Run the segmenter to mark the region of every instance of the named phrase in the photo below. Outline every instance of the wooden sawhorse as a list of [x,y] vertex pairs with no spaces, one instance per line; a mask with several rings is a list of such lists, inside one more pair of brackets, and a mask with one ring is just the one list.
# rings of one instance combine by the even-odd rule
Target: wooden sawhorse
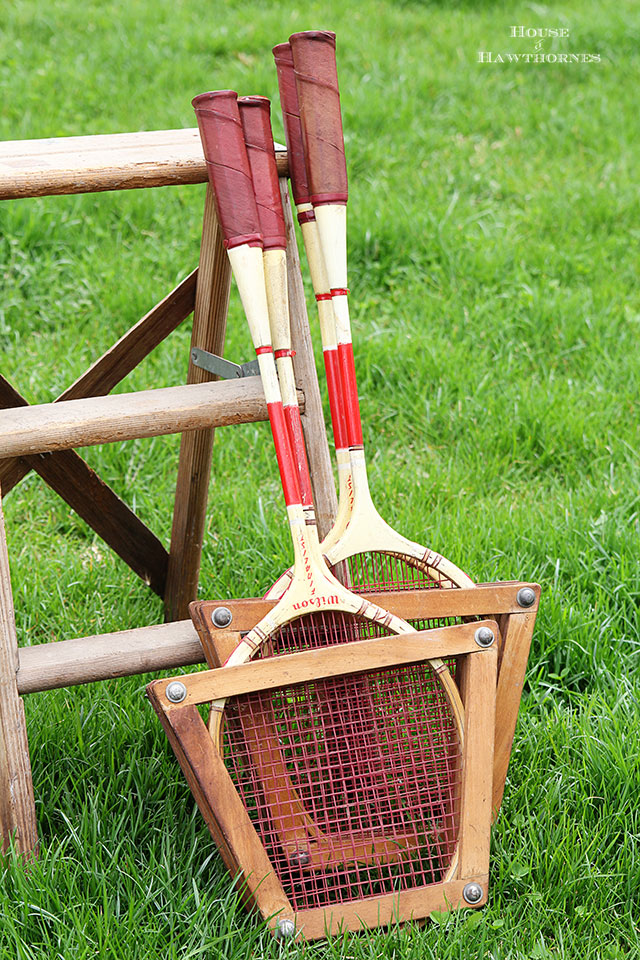
[[[199,266],[52,403],[29,406],[17,388],[0,375],[0,487],[4,496],[33,468],[164,600],[167,623],[98,636],[84,637],[18,649],[3,517],[0,506],[0,828],[4,849],[12,836],[16,851],[28,855],[38,847],[35,808],[22,694],[205,661],[192,621],[186,620],[188,603],[196,598],[215,426],[268,419],[259,378],[219,382],[189,361],[187,384],[109,397],[108,393],[190,314],[194,314],[191,345],[219,355],[223,354],[230,284],[230,266],[221,241],[212,191],[207,187]],[[0,200],[207,182],[207,174],[197,129],[0,143]],[[182,435],[169,551],[72,448],[177,432]],[[286,179],[286,153],[277,152],[288,237],[289,293],[296,375],[301,393],[302,418],[313,481],[320,536],[330,529],[337,507]]]

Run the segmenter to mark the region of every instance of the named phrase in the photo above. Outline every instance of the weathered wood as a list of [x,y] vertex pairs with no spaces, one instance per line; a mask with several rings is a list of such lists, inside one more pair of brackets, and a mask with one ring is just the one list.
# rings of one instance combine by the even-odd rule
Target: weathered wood
[[537,609],[537,599],[535,606],[524,612],[509,616],[502,642],[501,657],[496,696],[494,769],[492,807],[496,817],[501,806],[517,720],[528,658]]
[[[197,270],[195,270],[127,332],[79,378],[58,397],[57,401],[75,399],[106,394],[130,372],[194,310]],[[11,459],[0,462],[0,484],[4,496],[30,471],[27,463]],[[10,392],[4,391],[0,395],[0,408],[21,405]]]
[[[214,430],[183,432],[181,443],[175,497],[167,582],[165,597],[165,619],[176,620],[187,616],[189,602],[196,599],[205,526]],[[209,184],[206,195],[200,255],[199,273],[191,341],[191,348],[201,348],[219,356],[223,355],[230,287],[231,271],[216,213],[214,192]],[[191,384],[205,383],[217,379],[192,363],[189,358],[187,382]]]
[[[494,583],[480,585],[466,589],[433,589],[388,591],[384,593],[384,609],[406,620],[421,619],[435,620],[454,617],[495,617],[503,613],[516,612],[521,614],[522,608],[517,604],[516,595],[521,586],[530,586],[539,593],[539,585],[518,583]],[[202,643],[206,643],[205,631],[211,621],[211,615],[217,606],[229,607],[233,618],[231,624],[233,632],[248,632],[275,606],[277,601],[252,598],[238,600],[224,599],[204,601],[197,612],[198,617],[197,628],[202,627]],[[373,603],[381,603],[381,594],[363,593],[362,598]],[[212,652],[214,663],[216,654]]]
[[299,386],[304,384],[305,404],[302,422],[312,483],[316,516],[319,536],[322,540],[333,526],[337,510],[337,500],[318,381],[302,279],[300,261],[295,232],[287,179],[281,178],[280,186],[287,236],[287,273],[292,346],[295,351],[294,369]]
[[133,629],[48,643],[19,649],[18,658],[17,686],[19,694],[26,694],[159,670],[172,669],[204,662],[204,655],[196,633],[190,620],[166,624],[154,625]]
[[[192,674],[181,678],[187,689],[185,703],[196,704],[225,699],[254,691],[282,687],[337,676],[345,676],[364,671],[423,662],[431,659],[451,657],[477,651],[478,647],[474,637],[478,624],[473,623],[353,642],[253,661],[235,666],[226,666],[220,669]],[[481,621],[480,625],[496,628],[494,621]],[[159,693],[158,698],[168,707],[171,703]],[[171,679],[158,682],[167,685]]]
[[[468,880],[476,875],[488,873],[489,860],[493,766],[497,648],[495,643],[491,648],[480,650],[460,660],[457,676],[465,709],[465,742],[461,789],[461,798],[458,877]],[[494,623],[490,626],[495,633],[498,626]],[[486,898],[486,885],[483,892]]]
[[[160,541],[99,476],[72,449],[51,453],[31,455],[13,462],[35,470],[109,545],[155,592],[162,596],[166,579],[168,555]],[[0,405],[4,403],[12,407],[28,406],[27,402],[4,378],[0,376]]]
[[3,512],[0,502],[0,829],[2,833],[2,849],[6,850],[13,835],[17,852],[27,855],[37,851],[37,828],[28,743],[23,703],[18,694],[16,675],[18,664],[18,649]]
[[[197,128],[5,142],[0,143],[0,199],[13,199],[40,196],[82,193],[207,182],[207,173]],[[279,172],[284,175],[287,171],[286,152],[280,147],[277,152]]]
[[[305,940],[313,940],[350,931],[356,931],[426,918],[433,912],[444,913],[460,907],[468,907],[462,896],[463,887],[472,879],[479,883],[486,891],[488,883],[487,874],[463,880],[458,880],[391,894],[369,897],[351,904],[338,905],[327,908],[300,911],[296,917],[297,927]],[[481,900],[477,906],[482,906],[485,901]]]
[[0,414],[0,457],[17,456],[167,434],[210,427],[267,420],[267,410],[259,377],[252,377],[239,380],[187,385],[123,394],[31,406],[17,409],[6,410]]

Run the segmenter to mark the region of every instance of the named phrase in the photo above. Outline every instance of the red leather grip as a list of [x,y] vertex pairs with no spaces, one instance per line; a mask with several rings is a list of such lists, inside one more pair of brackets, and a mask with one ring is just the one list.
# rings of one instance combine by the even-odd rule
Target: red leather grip
[[238,97],[238,105],[250,168],[264,249],[286,249],[286,234],[274,147],[270,118],[270,100],[261,96]]
[[295,205],[311,202],[304,153],[302,131],[292,52],[289,42],[280,44],[273,48],[273,52],[276,65],[280,98],[283,117],[290,178]]
[[237,102],[237,94],[232,91],[218,91],[200,94],[192,102],[196,115],[209,177],[214,189],[218,214],[223,233],[225,246],[229,248],[246,243],[253,246],[263,246],[250,169]]
[[311,31],[292,35],[289,39],[292,49],[311,198],[313,204],[334,203],[346,204],[348,195],[347,177],[335,51],[335,34],[321,31]]

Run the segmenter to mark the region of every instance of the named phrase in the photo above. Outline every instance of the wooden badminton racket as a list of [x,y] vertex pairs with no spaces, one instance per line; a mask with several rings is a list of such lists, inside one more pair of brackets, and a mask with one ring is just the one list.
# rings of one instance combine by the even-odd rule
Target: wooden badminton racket
[[[235,92],[223,91],[197,96],[194,105],[224,237],[258,357],[294,548],[294,573],[291,585],[279,602],[238,644],[224,666],[239,665],[251,659],[372,638],[412,632],[412,626],[348,590],[332,576],[322,559],[315,524],[305,518],[271,344],[261,236],[250,171]],[[236,703],[235,714],[226,717],[228,738],[237,733],[253,771],[253,785],[271,816],[279,822],[274,835],[288,867],[334,870],[337,865],[372,858],[386,862],[398,858],[395,852],[415,842],[407,837],[376,834],[373,828],[334,832],[329,841],[300,790],[291,788],[292,776],[280,749],[282,714],[289,714],[294,728],[304,723],[321,724],[324,730],[333,717],[332,743],[357,756],[362,733],[351,720],[355,691],[365,689],[344,681],[328,681],[321,694],[314,687],[298,715],[296,698],[286,698],[276,712],[272,698],[259,699],[246,709]],[[463,738],[460,697],[450,671],[440,659],[433,659],[424,667],[426,680],[431,686],[434,730],[445,725],[448,732],[439,731],[449,759],[433,786],[432,801],[440,810],[452,794]],[[397,710],[406,681],[400,673],[386,694],[370,694],[368,703],[359,705],[362,724],[386,701],[389,710]],[[455,869],[453,821],[445,842],[437,839],[442,873]],[[210,727],[213,742],[221,746],[224,728],[225,701],[213,703],[214,720]],[[205,603],[190,605],[197,626]],[[253,738],[246,733],[251,719],[260,733]],[[346,785],[337,780],[332,790],[337,799]],[[301,843],[307,847],[305,864],[300,861]],[[375,764],[368,775],[375,779]]]
[[[335,35],[327,32],[307,32],[290,37],[290,58],[284,44],[275,48],[289,156],[304,156],[308,187],[295,188],[302,215],[302,229],[318,304],[331,304],[331,311],[322,305],[321,329],[325,358],[330,358],[328,377],[335,400],[329,406],[343,410],[350,456],[352,495],[346,499],[351,512],[347,523],[322,549],[331,566],[348,559],[352,585],[372,591],[430,586],[449,587],[471,587],[474,582],[451,561],[396,532],[381,517],[373,503],[369,487],[363,441],[347,295],[346,230],[347,179],[335,53]],[[291,167],[294,177],[300,176],[301,165],[297,159]],[[295,94],[291,78],[291,64],[295,70]],[[338,437],[342,425],[338,419]]]

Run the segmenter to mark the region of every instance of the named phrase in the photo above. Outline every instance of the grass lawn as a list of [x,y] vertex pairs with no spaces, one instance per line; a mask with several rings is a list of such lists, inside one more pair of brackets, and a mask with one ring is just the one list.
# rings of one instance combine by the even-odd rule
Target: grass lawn
[[[449,556],[476,580],[529,579],[542,583],[542,598],[502,815],[493,832],[490,905],[418,926],[351,936],[307,948],[314,958],[630,958],[640,956],[638,609],[640,575],[638,422],[640,307],[637,279],[640,222],[636,174],[640,15],[636,3],[569,0],[560,4],[369,0],[347,5],[328,0],[291,6],[260,0],[197,5],[193,0],[3,1],[0,43],[1,139],[17,139],[195,126],[190,98],[217,87],[278,97],[270,48],[296,30],[320,27],[336,30],[350,180],[349,249],[356,354],[374,498],[395,527]],[[145,694],[146,676],[29,696],[26,707],[41,844],[41,859],[27,872],[8,858],[0,887],[0,957],[23,959],[267,957],[285,953],[240,906]],[[6,202],[0,205],[0,343],[3,373],[33,402],[45,402],[62,390],[197,263],[204,186]],[[20,643],[29,644],[161,622],[161,602],[32,474],[4,501]],[[260,594],[291,560],[268,427],[258,424],[218,431],[200,589],[202,597]],[[179,439],[170,437],[92,448],[82,454],[168,545]],[[186,323],[122,384],[122,391],[185,382],[190,332]],[[511,25],[569,28],[569,38],[544,40],[542,51],[599,54],[599,62],[479,63],[478,52],[530,52],[535,41],[509,37]],[[249,339],[234,295],[226,355],[239,361],[250,358]],[[277,111],[273,131],[284,137]]]

